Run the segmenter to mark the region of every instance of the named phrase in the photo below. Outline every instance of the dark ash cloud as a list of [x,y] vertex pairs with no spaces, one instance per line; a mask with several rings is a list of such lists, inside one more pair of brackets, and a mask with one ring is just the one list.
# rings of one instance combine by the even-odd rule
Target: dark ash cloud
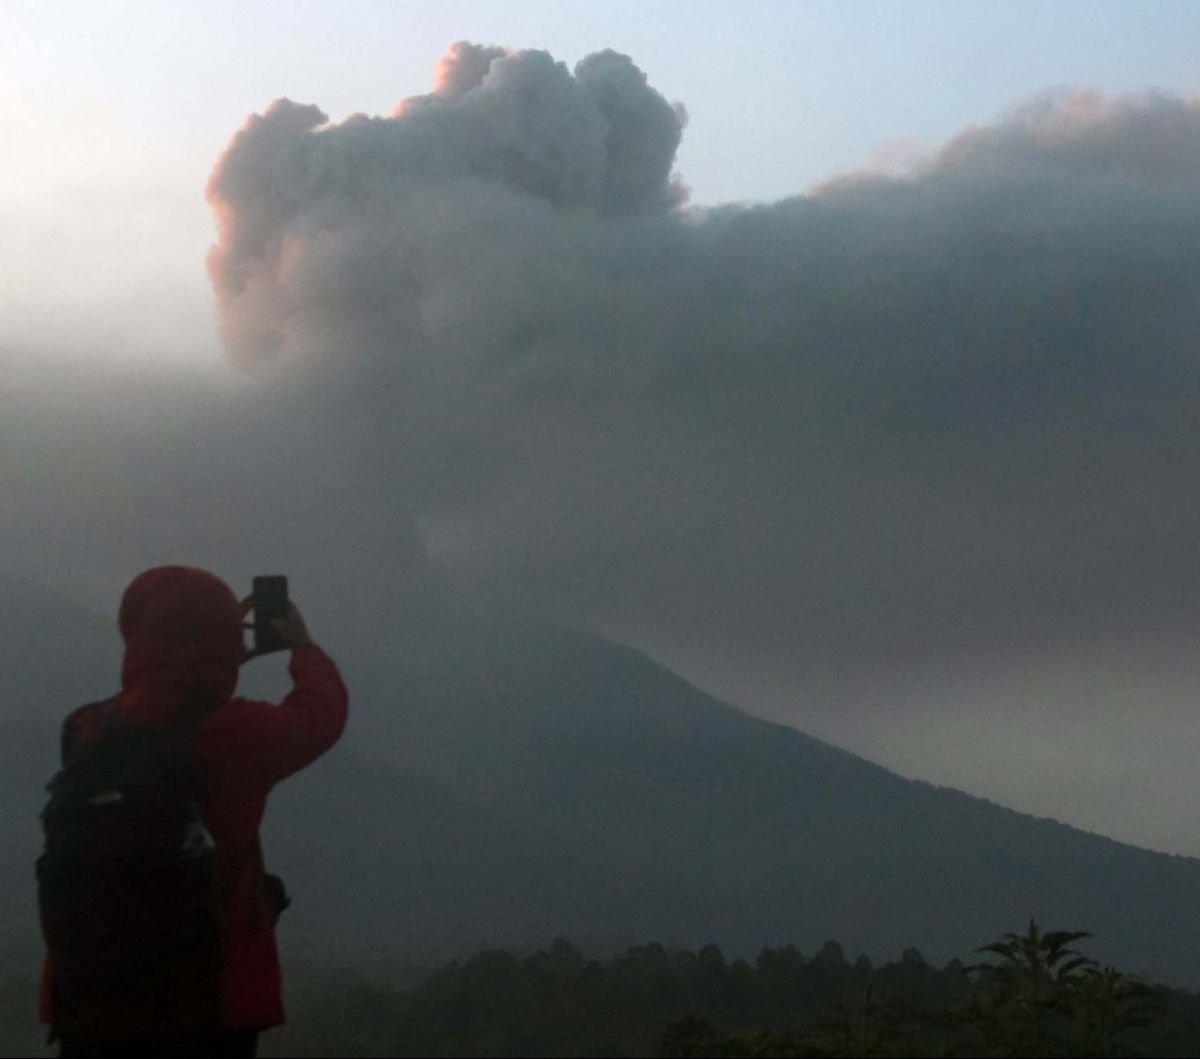
[[468,586],[500,606],[546,611],[666,644],[763,645],[841,667],[1018,629],[1168,622],[1190,613],[1197,581],[1187,562],[1200,518],[1193,478],[1200,376],[1193,352],[1200,257],[1200,107],[1158,95],[1110,99],[1088,91],[1036,99],[993,126],[967,130],[903,179],[851,173],[806,196],[759,208],[688,209],[671,165],[684,122],[627,58],[604,51],[568,70],[547,55],[456,45],[442,64],[434,94],[404,101],[392,117],[327,124],[318,110],[280,100],[236,136],[209,184],[223,233],[209,260],[228,346],[251,372],[310,378],[341,393],[362,389],[382,447],[399,450],[431,547]]
[[[61,555],[102,554],[114,584],[152,561],[196,561],[249,575],[271,567],[310,571],[331,608],[371,595],[363,609],[390,619],[450,587],[464,606],[582,624],[648,648],[724,694],[868,752],[868,730],[902,733],[916,711],[913,675],[960,703],[1003,668],[1094,656],[1098,644],[1182,644],[1196,627],[1200,368],[1200,103],[1172,97],[1057,93],[1035,98],[993,124],[968,129],[901,176],[846,173],[808,194],[761,207],[694,208],[673,165],[686,120],[627,57],[603,51],[569,69],[545,53],[457,44],[440,64],[432,93],[400,101],[392,115],[330,123],[318,108],[279,99],[234,136],[207,186],[220,233],[208,260],[224,342],[244,384],[145,391],[77,384],[79,414],[65,433],[42,398],[0,389],[10,482],[3,541],[13,563],[70,577]],[[1122,701],[1071,707],[1093,750],[1121,726]],[[985,787],[988,737],[954,751]],[[1017,789],[1011,747],[1006,746],[987,793]],[[998,717],[1008,706],[980,692],[973,717]],[[1038,721],[1013,705],[1013,732],[1034,731]],[[1176,674],[1172,703],[1198,691]],[[1027,765],[1052,787],[1053,761]]]

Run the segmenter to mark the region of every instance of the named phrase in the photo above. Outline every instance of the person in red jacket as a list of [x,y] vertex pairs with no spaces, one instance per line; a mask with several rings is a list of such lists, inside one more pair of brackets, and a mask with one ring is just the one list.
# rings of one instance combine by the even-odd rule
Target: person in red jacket
[[[188,998],[180,996],[177,1014],[158,1012],[152,1025],[147,1012],[111,1012],[111,1023],[94,1039],[63,1038],[60,1056],[139,1055],[254,1056],[259,1032],[284,1022],[275,925],[283,902],[280,882],[265,872],[259,829],[271,787],[313,762],[339,740],[347,720],[348,696],[337,667],[312,640],[296,607],[274,625],[284,646],[291,650],[289,671],[295,687],[279,705],[233,697],[240,665],[254,654],[244,648],[244,619],[251,601],[239,601],[227,585],[210,572],[169,565],[145,571],[128,586],[120,603],[119,624],[125,647],[116,711],[128,725],[162,727],[200,695],[205,713],[196,735],[202,781],[201,814],[216,846],[216,867],[221,909],[216,1025],[199,1033],[187,1014]],[[72,711],[63,725],[63,755],[99,735],[98,702]],[[38,1005],[41,1020],[54,1030],[54,960],[46,957]]]

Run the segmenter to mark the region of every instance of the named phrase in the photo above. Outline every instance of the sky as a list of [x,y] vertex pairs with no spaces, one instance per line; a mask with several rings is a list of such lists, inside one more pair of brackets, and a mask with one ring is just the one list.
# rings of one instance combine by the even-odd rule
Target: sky
[[[1194,4],[522,4],[516,12],[491,4],[8,4],[0,8],[0,476],[0,567],[41,577],[100,607],[142,566],[185,556],[243,574],[338,555],[337,576],[370,594],[398,584],[421,599],[444,591],[479,611],[561,620],[637,645],[728,700],[916,776],[1162,850],[1200,854],[1197,693],[1196,450],[1200,108],[1194,61],[1200,11]],[[314,594],[333,603],[338,585],[313,575]]]

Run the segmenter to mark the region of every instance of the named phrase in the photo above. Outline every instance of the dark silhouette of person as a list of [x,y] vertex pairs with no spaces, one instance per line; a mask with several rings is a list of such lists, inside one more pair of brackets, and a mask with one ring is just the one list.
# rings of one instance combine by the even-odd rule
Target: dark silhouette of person
[[[283,645],[291,651],[289,670],[294,686],[280,705],[234,697],[240,665],[255,654],[244,647],[244,620],[251,607],[213,574],[190,567],[164,566],[143,572],[127,587],[119,607],[119,628],[125,644],[120,690],[112,706],[127,726],[163,727],[200,699],[203,708],[194,734],[201,788],[200,807],[213,842],[220,910],[219,951],[211,963],[216,982],[173,983],[159,1003],[127,1011],[114,1002],[93,1011],[96,1033],[60,1035],[62,1056],[141,1055],[254,1056],[260,1032],[285,1021],[275,926],[284,901],[280,880],[266,874],[258,830],[272,786],[313,762],[338,741],[347,719],[348,695],[336,665],[312,640],[294,604],[284,619],[273,623]],[[63,757],[99,735],[98,702],[72,711],[63,724]],[[39,1003],[40,1019],[55,1031],[55,963],[52,953],[44,961]]]

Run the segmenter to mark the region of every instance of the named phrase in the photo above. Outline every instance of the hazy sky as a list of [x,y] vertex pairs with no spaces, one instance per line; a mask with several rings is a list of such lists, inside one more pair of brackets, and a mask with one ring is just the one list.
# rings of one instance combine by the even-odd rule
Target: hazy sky
[[[6,4],[0,11],[0,338],[4,508],[0,515],[0,568],[30,572],[100,603],[143,565],[176,558],[243,572],[336,557],[337,576],[355,585],[446,581],[482,608],[558,618],[635,642],[727,698],[913,774],[1161,849],[1200,854],[1198,569],[1191,569],[1200,522],[1197,334],[1200,274],[1200,108],[1194,62],[1200,11],[1195,4],[846,4],[486,5],[482,4]],[[433,84],[439,57],[458,39],[546,53],[459,49]]]

